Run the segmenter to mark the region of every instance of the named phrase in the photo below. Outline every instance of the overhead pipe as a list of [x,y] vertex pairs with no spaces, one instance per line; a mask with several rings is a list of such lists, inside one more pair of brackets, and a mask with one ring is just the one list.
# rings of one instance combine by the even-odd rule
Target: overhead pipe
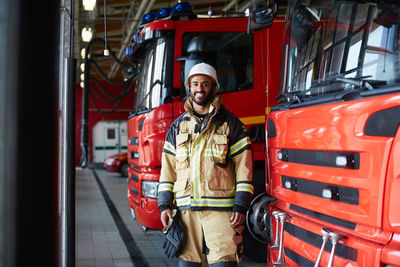
[[237,5],[237,0],[233,0],[223,8],[222,11],[227,11],[232,8],[236,3]]
[[128,26],[129,21],[131,16],[134,11],[134,9],[136,5],[136,0],[131,0],[130,8],[129,9],[128,14],[124,22],[122,30],[122,36],[124,37],[126,36],[125,33]]
[[244,12],[248,7],[249,9],[252,5],[256,5],[262,2],[266,2],[263,0],[249,0],[249,1],[245,3],[240,7],[239,8],[238,12]]
[[[142,1],[137,11],[133,22],[129,25],[127,35],[123,38],[122,45],[117,55],[117,58],[122,61],[124,54],[126,48],[130,40],[136,29],[137,25],[143,14],[148,13],[148,12],[153,5],[155,1],[156,0],[150,0],[149,2],[147,1]],[[108,73],[108,78],[112,78],[115,74],[117,70],[117,63],[113,63],[109,75]]]

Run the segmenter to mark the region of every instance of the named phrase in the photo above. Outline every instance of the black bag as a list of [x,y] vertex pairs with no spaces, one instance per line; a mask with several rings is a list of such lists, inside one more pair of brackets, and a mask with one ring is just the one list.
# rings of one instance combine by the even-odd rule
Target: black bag
[[164,249],[164,253],[166,254],[168,258],[178,258],[181,253],[185,245],[185,236],[183,226],[179,216],[179,211],[177,211],[170,226],[166,229],[162,231],[165,233],[165,239],[162,248]]

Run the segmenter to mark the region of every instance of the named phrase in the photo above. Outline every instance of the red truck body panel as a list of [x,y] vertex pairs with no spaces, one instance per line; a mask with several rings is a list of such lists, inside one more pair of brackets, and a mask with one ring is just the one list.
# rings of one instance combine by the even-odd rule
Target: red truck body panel
[[[128,155],[130,164],[129,175],[130,179],[128,189],[128,198],[129,206],[134,209],[136,218],[143,226],[155,229],[162,229],[159,216],[160,212],[156,207],[157,199],[149,199],[141,195],[141,181],[149,179],[157,182],[161,166],[161,155],[167,129],[177,117],[184,112],[183,103],[179,98],[174,98],[173,102],[155,108],[148,112],[130,117],[128,121]],[[265,121],[266,100],[271,105],[278,91],[278,77],[284,19],[275,19],[274,24],[270,28],[254,34],[254,64],[253,89],[220,94],[223,99],[223,104],[231,111],[248,127],[252,125],[260,125],[264,127]],[[164,30],[174,30],[175,41],[174,50],[174,58],[182,57],[182,39],[184,34],[188,32],[247,32],[247,18],[221,18],[219,19],[201,19],[182,21],[163,20],[150,23],[142,30],[142,35],[149,31]],[[174,60],[174,69],[170,70],[173,75],[173,87],[181,89],[182,81],[181,62]],[[260,142],[253,142],[254,160],[265,161],[265,142]],[[265,91],[269,91],[269,100],[265,99]],[[269,47],[268,51],[264,50],[265,44]],[[133,156],[138,151],[138,157]],[[151,203],[151,206],[146,206],[146,203]]]

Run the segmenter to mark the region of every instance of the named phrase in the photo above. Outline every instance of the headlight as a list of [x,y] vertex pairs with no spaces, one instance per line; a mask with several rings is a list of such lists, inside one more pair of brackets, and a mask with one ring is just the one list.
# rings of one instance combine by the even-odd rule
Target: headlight
[[158,194],[158,188],[159,182],[151,181],[143,181],[142,184],[142,196],[144,197],[153,198],[157,198]]
[[113,163],[115,160],[115,158],[110,158],[106,159],[105,163],[109,165],[113,164]]

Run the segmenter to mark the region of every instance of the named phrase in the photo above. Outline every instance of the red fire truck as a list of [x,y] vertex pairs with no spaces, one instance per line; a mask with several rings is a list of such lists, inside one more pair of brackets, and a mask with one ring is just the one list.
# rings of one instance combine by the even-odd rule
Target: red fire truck
[[[267,134],[267,147],[269,170],[266,192],[270,195],[255,199],[250,217],[265,229],[272,230],[268,253],[268,266],[400,266],[400,208],[395,206],[400,202],[400,79],[400,3],[396,1],[307,1],[291,0],[287,9],[278,100],[278,104],[272,107],[268,115]],[[268,240],[271,233],[264,231],[264,240]]]
[[137,80],[135,100],[135,110],[128,119],[128,141],[129,181],[127,193],[131,214],[144,228],[161,229],[160,212],[157,206],[157,193],[161,162],[161,154],[167,129],[176,118],[184,112],[183,105],[187,93],[184,89],[183,83],[191,66],[200,61],[205,61],[215,66],[221,88],[219,92],[225,106],[236,115],[247,127],[253,145],[255,166],[254,178],[256,194],[265,192],[265,110],[264,97],[266,90],[277,96],[278,80],[270,77],[279,77],[279,69],[284,21],[283,17],[275,19],[270,28],[248,34],[248,17],[197,18],[193,12],[187,10],[181,13],[175,11],[167,18],[146,22],[146,26],[140,26],[132,46],[131,59]]

